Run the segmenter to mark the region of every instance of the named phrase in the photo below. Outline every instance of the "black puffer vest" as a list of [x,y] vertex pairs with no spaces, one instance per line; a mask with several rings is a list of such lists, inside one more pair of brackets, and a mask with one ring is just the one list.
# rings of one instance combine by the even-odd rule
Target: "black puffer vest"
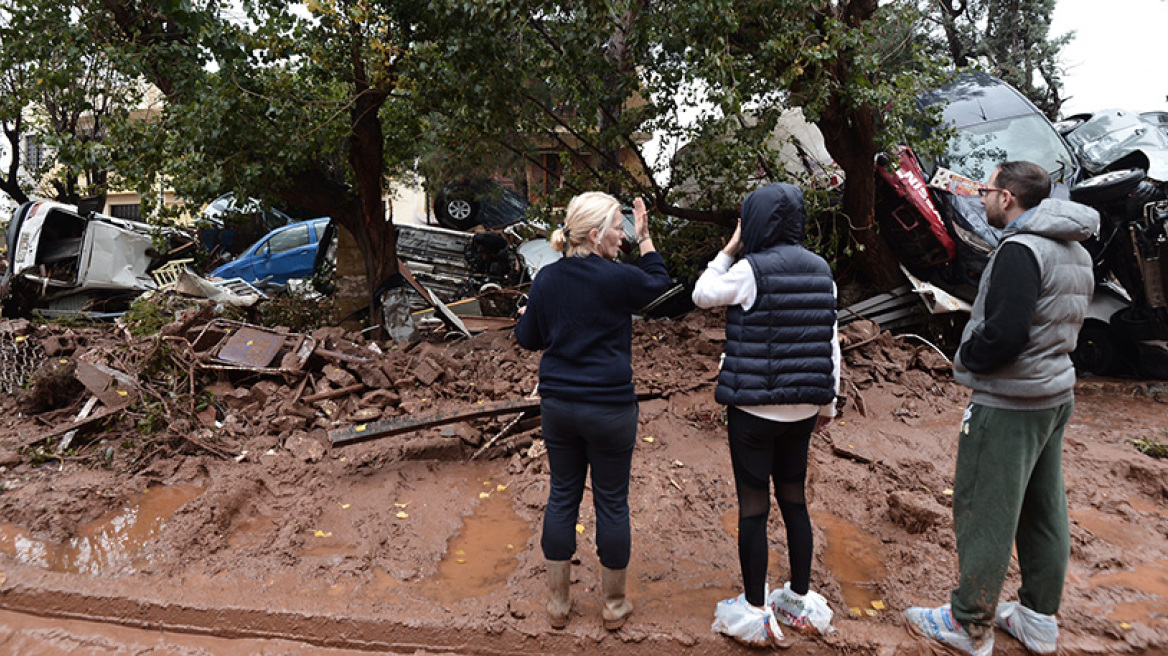
[[721,404],[740,406],[783,404],[804,404],[825,405],[835,398],[832,358],[836,304],[833,292],[833,279],[828,263],[798,244],[779,244],[761,252],[745,255],[755,273],[758,295],[749,312],[736,305],[727,310],[725,356],[714,398]]

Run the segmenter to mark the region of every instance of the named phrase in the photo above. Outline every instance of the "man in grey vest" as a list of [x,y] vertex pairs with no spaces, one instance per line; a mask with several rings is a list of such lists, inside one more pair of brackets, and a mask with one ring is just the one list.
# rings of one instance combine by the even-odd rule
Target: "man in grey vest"
[[[960,578],[949,604],[935,608],[910,608],[905,612],[910,630],[964,653],[987,656],[992,652],[994,622],[1033,653],[1050,654],[1057,652],[1058,612],[1069,558],[1069,526],[1061,461],[1064,428],[1072,412],[1075,374],[1071,358],[1094,286],[1091,257],[1080,243],[1098,230],[1099,216],[1095,210],[1076,203],[1048,198],[1052,183],[1046,170],[1031,162],[1008,162],[1001,164],[980,191],[988,222],[1004,232],[982,275],[978,293],[955,360],[955,380],[974,390],[960,427],[953,500]],[[998,603],[1015,543],[1022,577],[1017,602]]]

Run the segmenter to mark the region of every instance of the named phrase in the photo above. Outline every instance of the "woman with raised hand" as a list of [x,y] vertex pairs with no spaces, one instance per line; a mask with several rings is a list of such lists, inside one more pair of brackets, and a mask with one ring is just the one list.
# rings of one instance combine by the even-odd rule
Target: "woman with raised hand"
[[[745,593],[717,604],[713,629],[751,646],[764,646],[783,637],[775,619],[800,630],[830,631],[831,611],[823,597],[809,589],[813,547],[812,530],[804,492],[810,436],[830,423],[839,386],[840,358],[836,321],[836,290],[829,264],[803,246],[806,213],[802,192],[792,184],[776,183],[758,189],[745,197],[737,230],[696,282],[692,300],[699,308],[727,307],[725,353],[714,398],[727,407],[729,447],[739,505],[738,552]],[[767,597],[768,544],[767,523],[772,480],[776,500],[786,528],[791,581]]]
[[588,192],[575,197],[568,205],[564,226],[551,234],[551,246],[566,256],[541,270],[531,286],[528,301],[514,330],[518,343],[525,348],[543,351],[539,370],[542,428],[551,476],[541,538],[550,592],[549,621],[554,628],[566,627],[570,613],[570,562],[576,551],[576,525],[587,478],[590,474],[596,517],[596,546],[602,568],[603,622],[607,630],[619,629],[633,610],[626,598],[626,574],[631,552],[628,492],[639,414],[631,367],[632,314],[668,290],[671,280],[662,257],[655,249],[648,231],[648,216],[641,198],[634,202],[634,226],[641,257],[636,266],[615,261],[625,240],[621,203],[602,192]]

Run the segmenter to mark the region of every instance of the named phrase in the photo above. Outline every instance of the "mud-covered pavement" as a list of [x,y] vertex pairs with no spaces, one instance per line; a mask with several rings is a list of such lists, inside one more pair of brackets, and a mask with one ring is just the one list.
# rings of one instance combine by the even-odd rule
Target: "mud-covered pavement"
[[[629,592],[637,611],[623,630],[610,634],[602,629],[590,497],[585,498],[572,592],[575,612],[564,632],[547,627],[538,532],[548,476],[536,428],[513,429],[485,448],[515,417],[502,415],[330,448],[326,431],[368,418],[399,417],[525,396],[535,387],[538,355],[520,351],[505,331],[486,332],[470,340],[424,344],[402,352],[385,349],[378,366],[387,384],[358,397],[286,402],[297,382],[251,378],[217,383],[217,423],[188,427],[234,459],[184,445],[146,448],[132,421],[109,424],[61,458],[33,459],[17,448],[61,423],[26,411],[27,396],[8,394],[0,408],[0,652],[50,654],[346,654],[376,651],[399,653],[741,653],[747,650],[710,631],[714,603],[738,592],[733,483],[720,410],[711,397],[723,330],[717,314],[695,312],[681,319],[638,321],[633,354],[639,392],[646,393],[632,480],[633,557]],[[968,393],[952,382],[945,359],[927,345],[856,332],[845,345],[845,403],[838,421],[812,441],[809,494],[817,544],[811,586],[825,595],[835,612],[835,635],[789,639],[793,654],[926,654],[902,626],[904,607],[945,602],[957,574],[950,502],[957,427]],[[1168,653],[1168,463],[1137,452],[1131,439],[1166,439],[1168,388],[1143,381],[1081,380],[1064,456],[1072,520],[1072,560],[1060,621],[1066,654]],[[771,584],[786,581],[780,518],[772,512]],[[99,337],[72,335],[59,359],[66,360]],[[999,631],[995,654],[1022,654],[1021,646]],[[1004,593],[1010,599],[1020,582],[1014,567]],[[359,380],[371,370],[352,367]]]

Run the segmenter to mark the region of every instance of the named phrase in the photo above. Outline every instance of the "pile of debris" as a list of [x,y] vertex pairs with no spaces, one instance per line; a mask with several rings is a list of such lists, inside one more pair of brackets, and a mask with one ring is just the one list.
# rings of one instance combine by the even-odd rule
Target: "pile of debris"
[[[379,439],[394,458],[453,459],[502,456],[528,447],[538,435],[538,354],[520,349],[508,328],[489,330],[451,342],[438,333],[421,334],[422,340],[403,345],[366,339],[362,334],[331,327],[301,333],[224,318],[210,301],[197,301],[174,313],[175,319],[153,334],[135,337],[125,326],[79,328],[0,319],[0,347],[9,427],[22,432],[19,448],[39,458],[85,457],[89,440],[104,438],[107,449],[121,435],[150,435],[129,458],[141,459],[191,448],[230,458],[258,458],[274,449],[286,448],[308,462],[320,459],[332,448]],[[696,310],[679,319],[648,319],[636,321],[633,346],[635,382],[642,399],[661,398],[713,388],[725,334],[721,313]],[[884,382],[895,383],[920,401],[940,402],[952,393],[946,357],[927,344],[913,345],[883,332],[871,321],[855,321],[841,330],[844,367],[840,411],[864,413],[863,389]],[[32,417],[38,426],[31,432],[16,419]]]

